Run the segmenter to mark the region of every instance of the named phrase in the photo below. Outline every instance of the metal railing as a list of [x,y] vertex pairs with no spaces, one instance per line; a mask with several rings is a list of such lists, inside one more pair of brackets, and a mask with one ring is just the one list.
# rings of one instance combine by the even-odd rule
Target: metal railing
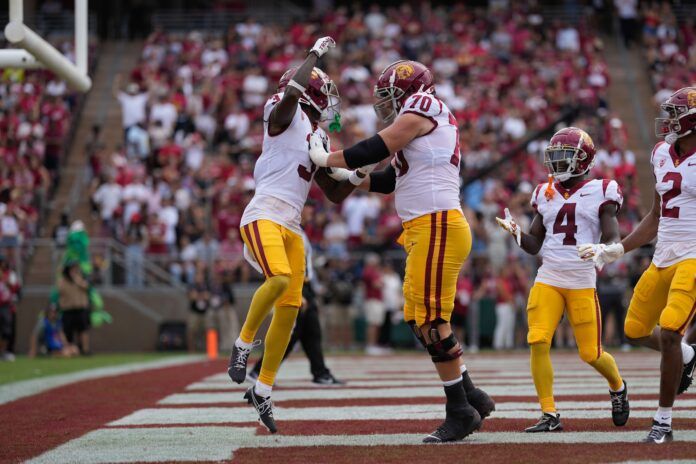
[[[116,240],[108,238],[94,238],[90,240],[89,250],[93,265],[92,277],[94,285],[107,288],[116,287],[124,287],[136,289],[156,289],[161,290],[167,288],[181,290],[185,288],[183,284],[175,279],[165,268],[152,261],[143,253],[135,249],[131,249]],[[58,276],[66,248],[58,246],[52,239],[35,239],[30,242],[36,255],[41,248],[48,248],[50,255],[50,277]],[[52,284],[51,278],[41,284],[48,285]]]

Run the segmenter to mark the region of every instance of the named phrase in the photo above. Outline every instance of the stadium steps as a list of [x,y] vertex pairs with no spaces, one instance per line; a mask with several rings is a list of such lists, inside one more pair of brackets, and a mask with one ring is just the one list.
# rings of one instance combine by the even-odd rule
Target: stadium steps
[[[610,82],[608,93],[609,105],[613,113],[617,115],[625,124],[628,134],[628,148],[636,154],[637,180],[639,186],[650,186],[654,183],[650,160],[650,155],[653,147],[657,140],[654,134],[654,118],[658,112],[652,98],[653,92],[649,77],[649,73],[644,61],[640,47],[635,47],[627,50],[617,35],[605,37],[605,57],[609,68]],[[640,188],[642,205],[645,212],[651,207],[653,196],[653,188]]]
[[[43,228],[43,238],[50,238],[53,228],[59,222],[61,214],[65,211],[69,212],[70,220],[82,219],[92,237],[98,229],[98,222],[91,214],[87,181],[87,171],[88,161],[84,146],[94,124],[102,124],[102,139],[108,150],[113,150],[122,139],[120,108],[111,91],[114,76],[120,72],[131,69],[135,66],[143,45],[141,41],[134,42],[106,42],[99,46],[99,60],[93,78],[93,86],[87,96],[74,137],[61,170],[61,181],[50,203],[48,216]],[[54,277],[52,251],[50,247],[42,246],[36,248],[25,276],[25,282],[30,285],[51,285]]]

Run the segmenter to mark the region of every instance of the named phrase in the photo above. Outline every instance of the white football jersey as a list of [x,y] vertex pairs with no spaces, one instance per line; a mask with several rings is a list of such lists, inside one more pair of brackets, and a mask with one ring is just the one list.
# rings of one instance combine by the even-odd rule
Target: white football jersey
[[614,203],[620,208],[623,201],[621,190],[616,181],[605,179],[584,180],[568,191],[556,182],[553,186],[554,194],[551,199],[546,198],[545,191],[548,184],[539,184],[532,194],[531,204],[542,217],[546,232],[540,253],[542,264],[537,273],[535,281],[562,288],[573,289],[596,288],[596,272],[593,262],[583,262],[578,256],[576,246],[583,243],[598,243],[601,235],[599,211],[606,204]]
[[396,210],[402,221],[408,221],[433,212],[448,210],[462,210],[459,196],[460,168],[459,133],[456,121],[445,104],[434,95],[426,93],[417,93],[410,96],[405,102],[399,114],[414,113],[427,118],[433,122],[434,126],[430,132],[411,141],[393,157],[391,162],[396,171],[395,200]]
[[659,142],[653,150],[651,160],[656,180],[656,190],[661,199],[661,213],[659,222],[657,242],[653,262],[658,267],[666,267],[686,259],[696,258],[696,157],[694,153],[687,157],[680,159],[673,147],[665,142]]
[[[274,136],[268,134],[268,122],[272,109],[282,99],[283,93],[278,93],[269,98],[264,107],[264,135],[262,152],[254,167],[255,192],[254,197],[246,207],[241,220],[241,226],[260,219],[270,220],[301,234],[300,220],[302,208],[306,202],[316,168],[309,157],[308,142],[311,133],[315,130],[308,117],[301,108],[299,104],[291,123],[282,133]],[[328,138],[323,130],[317,127],[325,141],[328,149]]]

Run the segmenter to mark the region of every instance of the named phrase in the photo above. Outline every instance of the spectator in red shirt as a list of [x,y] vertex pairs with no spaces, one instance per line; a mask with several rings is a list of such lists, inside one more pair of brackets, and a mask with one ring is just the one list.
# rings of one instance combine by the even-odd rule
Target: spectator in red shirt
[[380,267],[380,259],[378,255],[371,253],[365,257],[365,264],[362,274],[362,280],[365,294],[364,310],[367,323],[367,340],[366,353],[369,355],[379,355],[385,353],[385,349],[378,345],[380,329],[383,323],[386,312],[383,300],[382,289],[383,285],[382,278],[382,271]]

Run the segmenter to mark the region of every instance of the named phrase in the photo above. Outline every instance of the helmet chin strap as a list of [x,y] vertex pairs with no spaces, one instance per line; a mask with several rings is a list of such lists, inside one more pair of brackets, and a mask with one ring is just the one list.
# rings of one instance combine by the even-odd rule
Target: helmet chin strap
[[682,134],[677,134],[673,132],[668,133],[665,137],[665,142],[670,145],[674,145],[678,140],[679,139],[692,133],[693,131],[694,130],[689,130]]

